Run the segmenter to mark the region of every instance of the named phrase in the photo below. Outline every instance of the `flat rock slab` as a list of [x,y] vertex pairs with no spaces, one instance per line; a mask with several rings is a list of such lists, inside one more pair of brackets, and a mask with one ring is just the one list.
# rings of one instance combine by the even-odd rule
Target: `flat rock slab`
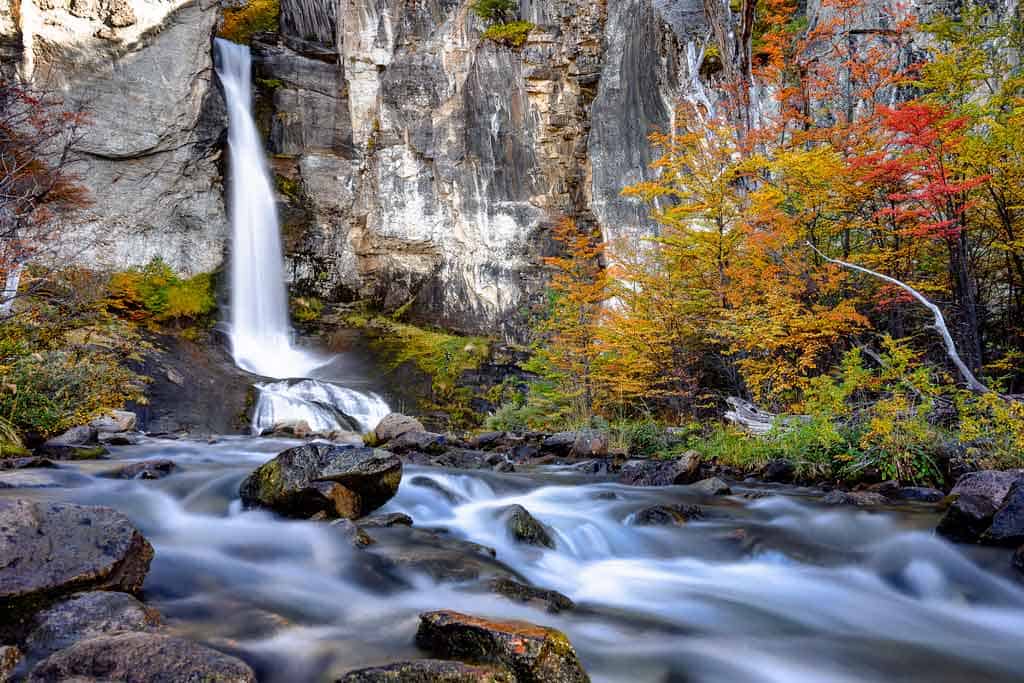
[[367,668],[349,672],[338,679],[338,683],[516,683],[516,679],[508,670],[496,667],[472,665],[459,662],[433,659],[424,659],[396,663],[384,666]]
[[153,556],[152,546],[123,514],[108,508],[23,500],[0,500],[0,631],[24,626],[32,613],[60,598],[84,590],[111,590],[134,593],[140,590]]
[[37,614],[34,619],[35,628],[31,631],[25,642],[26,655],[33,661],[39,661],[58,651],[69,647],[80,641],[117,632],[141,632],[152,631],[159,627],[161,620],[159,613],[126,593],[107,591],[93,591],[74,595],[69,599],[58,603]]
[[121,681],[125,683],[177,682],[182,681],[210,683],[256,683],[255,674],[247,664],[236,658],[185,639],[146,633],[128,633],[112,636],[104,636],[81,641],[49,657],[34,668],[28,680],[32,683],[39,683],[72,679],[80,681]]
[[495,621],[447,610],[420,614],[421,621],[416,637],[417,645],[437,657],[500,665],[510,668],[519,683],[589,683],[589,679],[567,637],[557,630],[521,621]]

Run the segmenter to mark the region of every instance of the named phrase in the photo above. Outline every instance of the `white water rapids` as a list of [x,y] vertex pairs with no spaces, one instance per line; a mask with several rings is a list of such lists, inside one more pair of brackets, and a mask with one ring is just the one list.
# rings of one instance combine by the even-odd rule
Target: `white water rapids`
[[[254,374],[277,379],[308,378],[330,362],[332,357],[296,347],[289,317],[280,232],[275,196],[261,138],[252,115],[251,57],[249,47],[216,39],[217,74],[223,86],[229,114],[230,186],[229,207],[232,229],[230,326],[232,353],[237,366]],[[257,383],[258,396],[252,422],[252,432],[257,435],[284,428],[302,428],[315,434],[372,429],[389,408],[380,396],[336,386],[321,378],[295,382]]]
[[[448,608],[492,618],[517,618],[562,629],[570,638],[595,683],[1019,683],[1024,665],[1024,589],[1010,573],[1007,552],[954,546],[932,535],[936,515],[928,508],[908,504],[882,513],[821,507],[791,488],[757,489],[734,484],[735,495],[708,499],[685,487],[635,488],[545,469],[514,475],[407,467],[398,495],[382,510],[406,512],[415,519],[415,528],[366,529],[378,542],[362,551],[329,524],[286,520],[265,512],[240,510],[237,485],[253,468],[294,442],[233,437],[217,443],[156,441],[114,449],[114,459],[172,457],[183,471],[159,481],[117,481],[55,470],[72,489],[38,489],[36,495],[118,507],[138,525],[157,550],[144,593],[175,629],[245,658],[264,682],[328,681],[351,669],[425,656],[413,646],[418,612]],[[577,609],[556,614],[501,598],[480,587],[494,571],[562,592],[577,602]],[[550,529],[557,546],[552,550],[514,543],[501,523],[502,507],[520,503]],[[636,526],[635,513],[651,504],[700,504],[706,517],[681,527]],[[437,538],[464,539],[496,548],[496,559],[455,553],[458,577],[438,580],[433,569],[447,561]],[[72,465],[95,470],[113,466],[97,462]],[[418,537],[428,529],[442,530],[439,536]],[[423,555],[422,566],[408,560]]]

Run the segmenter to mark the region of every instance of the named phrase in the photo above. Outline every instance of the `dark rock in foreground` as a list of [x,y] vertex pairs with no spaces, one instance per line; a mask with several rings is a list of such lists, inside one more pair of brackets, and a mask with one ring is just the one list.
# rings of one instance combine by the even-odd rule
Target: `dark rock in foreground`
[[33,621],[34,627],[25,641],[27,657],[37,661],[45,658],[82,640],[118,632],[131,632],[152,631],[160,625],[160,615],[129,594],[109,591],[95,591],[75,595],[37,614]]
[[288,517],[307,518],[322,513],[326,516],[356,519],[382,506],[397,492],[401,479],[402,464],[396,456],[380,450],[322,443],[311,443],[287,450],[258,468],[242,482],[239,493],[246,506],[268,508]]
[[408,514],[397,512],[399,513],[392,513],[376,515],[364,518],[360,520],[360,526],[366,528],[378,527],[389,528],[395,526],[413,526],[413,519]]
[[176,464],[170,459],[152,459],[124,466],[105,474],[111,478],[153,480],[162,478],[167,476],[174,472],[177,468]]
[[790,483],[794,480],[796,472],[794,464],[790,461],[783,458],[770,460],[762,470],[760,475],[763,480],[767,482]]
[[989,544],[1017,547],[1024,543],[1024,479],[1020,479],[1014,483],[993,517],[991,525],[981,536],[981,542]]
[[37,455],[58,460],[82,460],[104,458],[109,452],[103,445],[99,444],[97,430],[89,426],[79,426],[70,429],[58,436],[50,439],[36,449]]
[[153,556],[153,548],[124,515],[109,508],[83,506],[72,504],[11,500],[0,503],[0,631],[23,631],[32,613],[60,598],[82,590],[111,590],[134,593],[140,590]]
[[822,502],[827,505],[851,505],[861,507],[880,506],[889,504],[888,499],[881,494],[869,491],[844,492],[837,489],[828,493],[823,497]]
[[20,457],[0,459],[0,470],[11,470],[37,468],[54,468],[58,466],[49,459],[37,456]]
[[423,614],[415,640],[418,646],[438,657],[503,665],[511,669],[519,683],[576,683],[589,682],[589,677],[583,669],[573,647],[565,635],[556,630],[521,621],[494,621],[451,611],[437,611]]
[[524,508],[520,505],[511,505],[501,510],[505,525],[512,537],[516,540],[525,544],[555,548],[555,542],[545,527]]
[[622,467],[618,478],[621,483],[633,486],[663,486],[687,484],[695,482],[699,476],[700,456],[696,451],[689,451],[676,459],[664,461],[660,460],[634,460],[626,462]]
[[957,482],[950,494],[954,499],[936,528],[938,533],[953,540],[969,542],[976,542],[988,528],[1014,483],[1021,478],[1024,471],[1018,470],[1002,471],[985,470],[965,474]]
[[81,680],[123,681],[127,683],[147,683],[153,681],[190,681],[208,683],[256,683],[255,675],[248,665],[236,658],[185,639],[146,633],[128,633],[83,640],[51,656],[36,666],[29,678],[30,683],[39,683],[72,679]]
[[515,677],[506,669],[498,667],[480,666],[451,661],[432,659],[423,659],[357,670],[349,672],[338,679],[338,683],[516,683]]
[[732,493],[731,489],[725,481],[717,477],[702,480],[690,485],[691,489],[703,495],[711,496],[728,495]]
[[574,609],[575,605],[571,599],[556,591],[527,585],[506,577],[495,577],[487,584],[490,591],[517,602],[542,606],[549,612],[554,613]]

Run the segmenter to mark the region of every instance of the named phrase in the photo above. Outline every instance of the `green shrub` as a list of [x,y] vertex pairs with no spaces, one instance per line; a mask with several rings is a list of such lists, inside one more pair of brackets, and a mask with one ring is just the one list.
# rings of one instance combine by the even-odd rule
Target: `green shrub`
[[291,300],[291,313],[293,320],[302,323],[311,323],[319,320],[322,314],[324,306],[323,302],[319,299],[314,297],[297,297]]
[[218,31],[218,36],[239,44],[249,44],[254,33],[277,31],[280,11],[279,0],[249,0],[243,7],[226,7],[223,11],[223,21]]
[[112,275],[108,287],[108,304],[111,310],[136,321],[153,320],[158,322],[187,319],[195,320],[208,316],[216,307],[211,274],[200,274],[188,279],[182,279],[164,262],[158,257],[145,266]]
[[515,21],[507,23],[494,24],[487,28],[483,35],[484,39],[497,43],[507,45],[513,47],[522,47],[525,43],[529,34],[536,26],[528,21]]
[[476,0],[471,6],[474,13],[481,19],[489,23],[505,23],[514,19],[518,13],[518,2],[515,0]]

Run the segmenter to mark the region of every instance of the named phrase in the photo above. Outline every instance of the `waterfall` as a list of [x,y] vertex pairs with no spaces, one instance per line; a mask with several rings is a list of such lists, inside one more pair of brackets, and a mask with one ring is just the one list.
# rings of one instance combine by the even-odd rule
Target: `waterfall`
[[[217,38],[215,42],[218,75],[223,86],[229,116],[230,212],[232,231],[230,331],[233,359],[240,368],[263,376],[278,379],[303,378],[328,363],[332,359],[295,347],[289,318],[280,233],[275,197],[262,143],[252,115],[250,48]],[[366,394],[317,379],[257,384],[258,396],[251,426],[255,434],[302,425],[309,432],[325,435],[348,430],[370,430],[388,411],[388,405],[376,394]]]
[[251,59],[248,47],[217,38],[215,42],[217,59],[216,70],[223,87],[229,115],[229,141],[230,182],[229,208],[232,230],[230,334],[234,359],[238,366],[253,373],[276,378],[303,377],[328,360],[296,348],[293,343],[288,311],[279,223],[273,188],[267,166],[262,141],[252,116],[251,95]]

